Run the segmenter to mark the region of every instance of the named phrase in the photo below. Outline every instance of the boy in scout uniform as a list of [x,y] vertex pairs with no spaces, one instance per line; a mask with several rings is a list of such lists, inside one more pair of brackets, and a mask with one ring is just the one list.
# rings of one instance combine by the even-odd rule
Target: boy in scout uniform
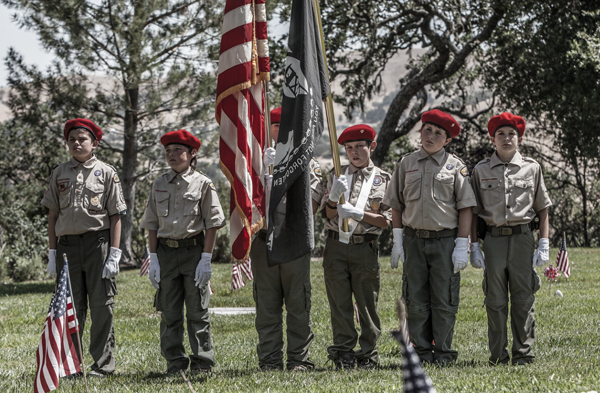
[[[160,335],[161,352],[167,361],[167,374],[176,373],[189,367],[193,371],[209,373],[215,362],[210,330],[209,310],[210,291],[208,285],[211,274],[211,260],[217,230],[225,225],[225,220],[215,187],[209,178],[196,171],[196,154],[200,146],[200,140],[185,130],[169,132],[161,137],[161,143],[165,146],[166,160],[172,169],[154,182],[146,209],[142,218],[141,227],[148,230],[150,258],[149,279],[157,290],[155,301],[156,310],[161,312]],[[184,323],[184,302],[187,312],[187,330],[192,353],[188,359],[183,345]]]
[[[269,267],[266,254],[266,227],[259,231],[252,244],[250,254],[252,263],[254,298],[256,305],[256,314],[255,325],[259,338],[257,349],[260,369],[264,371],[283,369],[283,324],[282,309],[284,302],[287,312],[287,369],[293,371],[306,371],[314,368],[314,363],[310,360],[309,349],[314,337],[311,327],[310,309],[311,305],[310,253],[296,260],[287,263]],[[314,215],[322,196],[320,165],[313,158],[309,163]],[[275,148],[267,148],[263,157],[266,180],[266,194],[270,193],[272,177],[269,173],[269,167],[274,163]],[[281,112],[281,107],[271,110],[271,135],[277,142]],[[276,214],[285,214],[285,198],[277,209]]]
[[[376,344],[381,332],[380,320],[377,307],[380,284],[378,252],[378,237],[389,224],[391,217],[391,210],[381,202],[391,177],[388,173],[376,167],[370,159],[371,154],[376,146],[374,130],[367,125],[360,124],[345,129],[338,139],[338,143],[344,146],[350,163],[341,167],[341,176],[337,179],[331,172],[328,178],[327,191],[321,204],[325,206],[327,219],[325,225],[328,235],[325,248],[323,264],[326,289],[330,307],[333,336],[333,344],[326,350],[338,369],[351,369],[357,364],[359,368],[371,369],[376,367],[379,359]],[[358,307],[359,319],[361,331],[359,337],[355,328],[353,295]],[[341,219],[348,219],[348,232],[344,231]],[[339,204],[340,196],[344,194],[346,203]],[[360,350],[354,351],[358,339]]]
[[[72,158],[69,162],[59,165],[53,170],[48,187],[41,204],[49,209],[48,229],[49,239],[49,261],[47,269],[51,276],[56,277],[56,272],[62,270],[64,264],[63,253],[67,255],[73,296],[82,335],[88,310],[88,298],[92,324],[89,350],[94,362],[87,376],[101,377],[113,373],[115,368],[114,353],[115,342],[113,322],[113,309],[114,297],[117,293],[115,276],[119,273],[121,223],[119,217],[127,212],[118,176],[114,168],[98,160],[93,153],[102,138],[102,130],[89,119],[74,119],[67,122],[64,128],[64,136]],[[74,333],[73,342],[78,349],[79,341]]]
[[[535,293],[540,287],[541,282],[534,268],[546,264],[549,259],[549,243],[548,236],[549,224],[547,208],[552,205],[545,186],[540,165],[534,160],[523,156],[517,151],[525,130],[525,121],[520,117],[507,112],[491,118],[488,123],[488,130],[492,142],[496,147],[496,151],[491,157],[480,162],[474,169],[472,178],[477,204],[473,209],[471,264],[477,268],[484,268],[483,288],[488,320],[488,334],[491,364],[506,364],[509,360],[507,334],[508,304],[510,287],[512,346],[512,363],[517,365],[534,362],[532,347],[535,337],[534,307]],[[485,220],[486,230],[478,236],[486,235],[483,247],[485,262],[478,240],[476,217]],[[537,212],[539,219],[540,236],[538,249],[535,251],[532,222]]]
[[444,365],[456,361],[457,351],[451,349],[456,315],[459,304],[460,272],[468,263],[468,239],[471,223],[471,207],[476,205],[465,164],[456,156],[446,153],[444,148],[460,131],[460,126],[453,117],[439,110],[432,110],[421,115],[422,125],[420,132],[422,146],[418,151],[405,155],[398,163],[383,202],[392,207],[393,234],[394,240],[391,261],[391,268],[397,268],[399,259],[403,262],[402,294],[407,306],[407,322],[411,341],[422,362]]

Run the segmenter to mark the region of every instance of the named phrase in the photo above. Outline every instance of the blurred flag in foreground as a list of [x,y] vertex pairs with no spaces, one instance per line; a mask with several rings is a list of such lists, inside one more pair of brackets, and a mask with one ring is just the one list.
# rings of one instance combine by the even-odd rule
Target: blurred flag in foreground
[[570,266],[569,262],[566,241],[566,237],[563,233],[563,238],[561,244],[557,257],[556,264],[558,269],[563,272],[565,277],[568,278],[570,275]]

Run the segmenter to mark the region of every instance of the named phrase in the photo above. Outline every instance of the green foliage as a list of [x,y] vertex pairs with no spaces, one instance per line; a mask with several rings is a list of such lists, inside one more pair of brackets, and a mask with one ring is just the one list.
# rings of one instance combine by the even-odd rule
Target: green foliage
[[[573,275],[567,280],[562,277],[552,285],[552,292],[557,289],[563,291],[564,299],[548,295],[548,282],[543,278],[542,288],[536,295],[536,321],[535,363],[524,367],[510,366],[488,367],[487,321],[481,288],[482,272],[469,266],[461,275],[461,298],[452,346],[459,352],[457,364],[447,367],[424,366],[438,392],[586,392],[596,390],[600,380],[597,370],[600,366],[596,348],[599,329],[600,289],[596,283],[600,273],[599,249],[580,249],[569,247]],[[382,258],[379,304],[382,332],[378,344],[381,366],[375,371],[335,372],[332,363],[327,361],[326,347],[332,344],[330,313],[326,295],[321,260],[311,263],[312,303],[312,323],[315,339],[310,349],[317,370],[306,373],[259,371],[256,352],[257,338],[254,314],[231,316],[211,314],[211,331],[216,359],[214,374],[208,377],[187,372],[195,391],[229,392],[234,391],[257,392],[380,392],[403,391],[401,350],[389,333],[398,327],[395,309],[401,290],[401,269],[391,270],[388,258]],[[136,271],[121,273],[117,278],[119,294],[115,299],[116,375],[108,379],[89,379],[90,391],[107,392],[184,392],[188,389],[180,375],[165,376],[166,362],[160,353],[159,340],[160,315],[153,309],[154,290],[146,277],[140,277]],[[0,284],[0,334],[2,346],[0,353],[0,392],[32,392],[36,366],[34,350],[38,345],[54,283],[47,281],[34,283]],[[224,264],[214,266],[211,281],[215,292],[210,301],[212,307],[254,307],[251,282],[235,293],[230,290],[231,266]],[[85,392],[83,380],[60,380],[59,390],[66,392]],[[84,333],[83,348],[89,348],[89,319]],[[85,352],[87,371],[94,360]],[[556,258],[557,249],[551,249],[550,260]],[[189,353],[188,339],[183,341]]]

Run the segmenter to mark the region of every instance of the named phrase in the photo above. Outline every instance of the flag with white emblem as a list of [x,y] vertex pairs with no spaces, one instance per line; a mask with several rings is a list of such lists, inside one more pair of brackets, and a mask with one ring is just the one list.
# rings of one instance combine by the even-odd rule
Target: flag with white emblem
[[309,172],[309,162],[312,158],[315,145],[322,133],[324,120],[323,101],[330,93],[326,67],[322,55],[320,35],[315,11],[311,0],[294,0],[292,4],[288,51],[286,60],[281,118],[273,175],[273,183],[270,197],[267,242],[267,257],[270,266],[292,261],[310,252],[314,247],[312,207]]

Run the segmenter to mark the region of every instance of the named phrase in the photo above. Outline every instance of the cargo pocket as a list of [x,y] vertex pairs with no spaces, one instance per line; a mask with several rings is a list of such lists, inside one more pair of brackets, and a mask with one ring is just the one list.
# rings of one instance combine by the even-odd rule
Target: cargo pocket
[[439,173],[434,177],[433,188],[434,194],[434,198],[438,200],[445,201],[451,201],[454,196],[454,176],[447,174]]
[[103,279],[105,284],[106,296],[110,298],[114,297],[114,296],[118,295],[117,291],[116,282],[116,278],[113,277],[112,279]]
[[407,280],[407,276],[408,275],[404,274],[402,276],[402,287],[401,294],[402,292],[402,297],[404,300],[407,307],[410,303],[410,300],[407,295],[407,287],[408,283]]
[[405,181],[405,186],[403,192],[405,201],[409,201],[418,199],[421,194],[421,190],[422,176],[420,172],[411,172],[406,174]]
[[199,204],[200,196],[200,191],[195,193],[187,193],[183,195],[184,201],[184,216],[196,216],[200,214]]
[[460,294],[460,276],[456,277],[451,277],[450,280],[451,280],[450,285],[450,302],[452,306],[457,306],[459,305],[460,297],[459,292]]
[[305,300],[305,311],[310,312],[311,308],[311,284],[312,283],[308,282],[304,284]]
[[169,208],[169,193],[167,192],[160,192],[156,194],[155,198],[158,216],[164,216],[162,217],[168,216]]
[[541,279],[537,273],[533,268],[532,270],[532,282],[533,294],[535,294],[541,287]]

